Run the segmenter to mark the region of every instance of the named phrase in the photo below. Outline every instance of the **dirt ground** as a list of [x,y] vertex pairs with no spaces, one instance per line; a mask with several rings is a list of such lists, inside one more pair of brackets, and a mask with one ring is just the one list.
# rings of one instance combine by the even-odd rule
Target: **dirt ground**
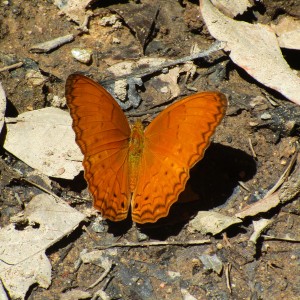
[[[300,108],[254,80],[243,70],[232,63],[225,51],[219,51],[196,61],[197,73],[186,82],[184,73],[179,77],[180,97],[192,93],[190,86],[195,90],[219,90],[228,96],[229,106],[225,118],[218,128],[204,159],[193,168],[186,189],[191,190],[196,201],[180,201],[173,206],[168,217],[154,224],[134,227],[130,219],[123,222],[113,223],[92,215],[71,234],[46,251],[52,265],[52,284],[47,290],[34,285],[28,293],[27,299],[61,299],[65,293],[74,289],[84,291],[102,275],[103,268],[95,264],[78,264],[79,253],[94,251],[98,246],[116,243],[166,241],[165,245],[142,247],[116,247],[104,250],[103,254],[112,260],[113,265],[103,281],[87,291],[91,296],[73,296],[67,299],[90,299],[96,291],[103,290],[112,299],[300,299],[300,243],[285,240],[286,236],[299,241],[299,196],[285,204],[257,216],[245,219],[242,224],[234,225],[221,234],[209,236],[187,230],[188,222],[201,210],[211,210],[232,216],[248,205],[259,201],[282,175],[297,148],[300,124]],[[169,59],[177,59],[189,55],[193,45],[197,44],[200,49],[207,50],[214,40],[209,34],[199,14],[197,1],[123,1],[94,1],[90,9],[93,13],[89,20],[87,33],[70,20],[50,1],[22,1],[8,0],[0,3],[0,68],[22,61],[22,67],[0,72],[0,79],[6,92],[8,103],[5,117],[14,117],[23,112],[51,106],[55,97],[63,99],[65,82],[68,75],[79,71],[99,81],[115,79],[106,69],[116,63],[145,56]],[[0,170],[0,227],[10,224],[10,218],[23,209],[33,196],[42,193],[39,189],[20,180],[15,171],[22,173],[25,178],[30,168],[2,148]],[[238,19],[254,22],[267,23],[287,13],[300,18],[300,6],[294,1],[258,1],[254,7]],[[92,201],[74,201],[74,196],[89,198],[82,172],[73,180],[58,180],[51,177],[52,191],[80,211],[92,206]],[[144,84],[140,93],[142,101],[138,108],[128,108],[125,114],[141,113],[142,118],[153,119],[156,115],[148,113],[151,108],[165,108],[164,95],[159,95],[157,72],[143,78]],[[68,34],[75,34],[74,40],[47,53],[35,53],[29,50],[32,46]],[[259,238],[256,245],[250,243],[249,239],[254,230],[252,221],[264,218],[273,221],[263,233],[279,239]],[[223,264],[223,271],[219,274],[205,267],[200,257],[204,254],[216,254]],[[79,62],[72,57],[71,52],[75,48],[92,49],[92,61],[86,64]],[[33,70],[39,72],[47,79],[40,85],[29,85],[28,72]],[[100,26],[100,19],[117,13],[121,21],[119,26]],[[285,51],[284,55],[289,64],[298,71],[300,66],[294,51]],[[210,238],[211,242],[203,245],[186,245],[187,241]],[[139,33],[149,29],[149,36],[147,40]],[[184,200],[191,200],[187,193],[180,197]],[[293,127],[289,128],[287,121],[293,121]],[[260,116],[267,113],[270,117],[266,119]],[[277,100],[275,106],[268,99]],[[23,204],[16,202],[16,194]],[[249,139],[252,144],[256,157],[251,149]],[[182,245],[171,245],[176,241]],[[146,18],[150,24],[143,23]],[[67,110],[66,104],[61,108]]]

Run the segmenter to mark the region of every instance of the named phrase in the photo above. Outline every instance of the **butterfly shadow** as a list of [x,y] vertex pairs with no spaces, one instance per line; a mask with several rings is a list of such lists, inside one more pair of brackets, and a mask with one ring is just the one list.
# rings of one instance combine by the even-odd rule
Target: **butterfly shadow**
[[[168,216],[153,224],[139,225],[140,230],[152,238],[165,240],[168,236],[178,234],[180,231],[198,211],[204,211],[225,205],[230,198],[235,194],[240,181],[246,181],[252,178],[256,172],[256,163],[254,158],[241,150],[219,144],[213,143],[207,150],[203,159],[194,166],[190,172],[190,176],[185,189],[180,195],[178,200],[171,208]],[[160,230],[156,230],[159,226]]]

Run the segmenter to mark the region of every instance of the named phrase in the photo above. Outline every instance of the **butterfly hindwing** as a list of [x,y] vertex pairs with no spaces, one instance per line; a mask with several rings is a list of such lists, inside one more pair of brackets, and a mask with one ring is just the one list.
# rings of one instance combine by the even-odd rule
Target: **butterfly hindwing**
[[141,161],[139,177],[132,201],[132,217],[134,221],[139,223],[152,222],[156,222],[159,218],[167,216],[171,205],[177,200],[179,195],[184,189],[189,176],[189,171],[191,167],[203,157],[205,151],[210,143],[210,139],[214,132],[216,127],[220,122],[224,116],[227,105],[226,97],[222,94],[217,92],[203,92],[187,97],[180,101],[172,105],[160,113],[145,130],[145,136],[144,149]]

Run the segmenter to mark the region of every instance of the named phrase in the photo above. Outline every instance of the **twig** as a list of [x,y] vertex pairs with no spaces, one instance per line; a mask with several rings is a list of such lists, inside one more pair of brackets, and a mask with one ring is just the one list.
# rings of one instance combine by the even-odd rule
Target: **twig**
[[299,153],[295,152],[288,166],[281,176],[278,180],[276,184],[268,191],[264,197],[265,198],[266,198],[272,194],[282,185],[289,175],[291,170],[294,165],[296,161],[297,155]]
[[72,34],[70,34],[68,35],[56,38],[52,40],[37,44],[33,45],[30,49],[31,52],[38,53],[43,53],[48,52],[50,51],[74,40],[74,35]]
[[121,79],[127,79],[128,81],[128,78],[133,77],[141,78],[163,70],[163,69],[186,63],[186,62],[195,60],[204,57],[206,57],[215,52],[223,49],[225,45],[221,42],[217,41],[213,43],[211,47],[206,50],[202,52],[198,52],[198,53],[175,60],[161,64],[161,65],[150,68],[149,67],[146,71],[144,70],[138,71],[133,73],[129,75],[127,74],[108,79],[101,81],[101,84],[105,85],[109,85],[112,80],[114,82]]
[[23,64],[23,62],[20,62],[7,66],[0,68],[0,72],[2,72],[8,70],[15,69],[21,67]]
[[227,236],[227,234],[225,231],[222,235],[223,240],[226,245],[226,247],[227,247],[231,248],[232,246]]
[[96,291],[91,299],[91,300],[95,300],[99,297],[103,300],[111,300],[111,299],[104,291],[106,288],[108,284],[112,279],[114,277],[109,277],[111,278],[107,278],[104,283],[102,287],[102,288],[97,291]]
[[177,242],[165,241],[142,243],[115,243],[110,245],[106,245],[94,247],[97,249],[105,249],[117,247],[142,247],[159,246],[174,245],[181,246],[198,245],[211,243],[211,240],[193,240],[195,241]]
[[93,288],[101,282],[108,274],[112,268],[113,264],[110,260],[109,263],[109,264],[106,269],[99,278],[100,279],[97,279],[94,283],[90,285],[87,289],[89,289]]
[[85,230],[88,235],[94,242],[98,242],[99,240],[99,239],[96,235],[91,233],[85,225],[84,226],[83,224],[82,229]]
[[289,201],[297,196],[300,192],[300,154],[298,154],[298,158],[297,159],[298,163],[293,173],[290,177],[287,182],[284,183],[280,189],[279,194],[279,199],[281,203],[284,203]]
[[59,198],[58,196],[47,189],[36,183],[30,180],[23,178],[21,178],[21,180],[26,182],[32,185],[48,194],[54,197],[55,198]]
[[230,273],[231,269],[231,265],[232,264],[228,263],[225,266],[225,270],[226,284],[228,289],[231,295],[232,291],[231,286]]
[[272,240],[285,241],[295,243],[300,243],[300,240],[289,238],[284,238],[272,236],[266,235],[261,235],[261,237],[262,237],[266,240]]
[[252,155],[256,160],[257,156],[254,150],[251,138],[248,138],[248,140],[251,152],[252,152]]
[[240,181],[238,181],[238,184],[247,191],[250,192],[250,190],[246,185],[244,182]]

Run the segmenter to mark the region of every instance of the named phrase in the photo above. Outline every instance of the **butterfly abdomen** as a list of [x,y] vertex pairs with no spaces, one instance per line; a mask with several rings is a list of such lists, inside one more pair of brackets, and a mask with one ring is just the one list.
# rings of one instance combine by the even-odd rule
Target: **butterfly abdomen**
[[129,144],[129,168],[130,188],[131,192],[134,192],[137,183],[139,170],[140,168],[140,162],[144,147],[144,129],[142,124],[140,120],[139,120],[131,127],[131,132]]

